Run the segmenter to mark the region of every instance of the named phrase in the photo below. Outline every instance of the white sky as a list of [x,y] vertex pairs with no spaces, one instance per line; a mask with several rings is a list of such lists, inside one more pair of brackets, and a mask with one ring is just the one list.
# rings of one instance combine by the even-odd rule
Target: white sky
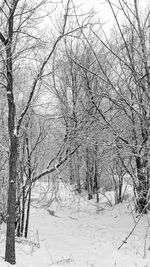
[[[74,0],[74,3],[80,5],[82,5],[83,9],[89,9],[93,7],[96,9],[94,10],[100,11],[100,13],[106,17],[109,15],[109,9],[108,5],[107,0]],[[150,5],[150,1],[148,0],[138,0],[139,4],[140,5],[144,7],[145,6],[149,3]],[[134,3],[134,0],[126,0],[127,2],[131,4]],[[112,2],[117,5],[118,1],[119,0],[113,0],[110,2]]]
[[[111,27],[112,29],[114,22],[114,18],[112,14],[112,12],[109,6],[109,5],[106,0],[74,0],[74,4],[77,5],[81,5],[82,10],[89,11],[92,7],[98,13],[97,15],[102,21],[106,23],[105,26],[105,30],[110,30]],[[140,8],[144,9],[143,10],[149,5],[150,8],[150,0],[138,0]],[[126,0],[128,3],[133,4],[134,2],[134,0]],[[118,0],[113,0],[110,2],[112,2],[117,5],[118,4]]]
[[93,8],[95,12],[96,12],[98,17],[103,21],[101,22],[107,22],[107,28],[110,28],[112,24],[113,18],[113,17],[112,13],[108,4],[105,0],[74,0],[75,5],[81,5],[81,8],[86,11],[88,11]]

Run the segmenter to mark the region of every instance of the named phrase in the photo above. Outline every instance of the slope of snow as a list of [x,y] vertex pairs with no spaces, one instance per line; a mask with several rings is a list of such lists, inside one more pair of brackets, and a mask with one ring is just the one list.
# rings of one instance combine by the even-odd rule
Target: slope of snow
[[[53,217],[46,209],[36,208],[32,208],[30,223],[30,231],[28,240],[23,239],[17,239],[16,245],[17,255],[17,262],[16,267],[61,267],[67,266],[72,267],[111,267],[115,266],[120,267],[150,267],[150,241],[148,223],[148,216],[144,215],[141,219],[135,230],[127,242],[119,251],[118,248],[130,231],[134,225],[134,221],[127,203],[121,204],[114,207],[107,206],[104,210],[101,205],[97,206],[93,201],[87,202],[87,201],[79,207],[72,209],[68,207],[59,207]],[[0,244],[1,242],[0,253],[0,266],[3,267],[11,266],[3,260],[4,252],[4,232],[5,224],[1,228]]]

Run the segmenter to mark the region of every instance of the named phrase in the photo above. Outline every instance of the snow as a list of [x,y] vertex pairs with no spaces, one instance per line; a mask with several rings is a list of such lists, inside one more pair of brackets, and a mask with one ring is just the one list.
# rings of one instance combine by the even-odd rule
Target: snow
[[[136,214],[132,214],[130,205],[128,200],[121,204],[112,207],[106,203],[106,199],[98,204],[93,201],[87,201],[84,196],[75,204],[54,207],[56,212],[51,212],[52,207],[46,208],[38,208],[32,207],[31,211],[30,226],[30,230],[28,240],[21,238],[16,239],[17,262],[16,267],[71,267],[111,267],[115,266],[120,267],[150,267],[150,254],[149,219],[148,215],[144,215],[141,219],[132,235],[130,237],[119,251],[118,248],[134,226],[136,218]],[[7,267],[11,265],[3,261],[4,253],[5,231],[6,226],[1,224],[0,235],[0,267]],[[73,198],[76,200],[74,195]],[[111,195],[112,193],[107,194]]]

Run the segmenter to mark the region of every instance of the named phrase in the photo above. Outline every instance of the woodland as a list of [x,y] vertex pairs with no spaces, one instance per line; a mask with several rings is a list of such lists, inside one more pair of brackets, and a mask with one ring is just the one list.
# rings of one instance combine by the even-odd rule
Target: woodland
[[93,9],[86,13],[73,0],[60,1],[38,0],[0,0],[0,7],[0,223],[6,223],[6,236],[5,261],[11,264],[16,264],[15,238],[28,237],[30,212],[32,204],[32,194],[39,182],[52,187],[51,198],[51,203],[57,201],[58,184],[62,183],[71,187],[78,196],[85,194],[88,201],[94,200],[98,204],[102,195],[109,191],[114,191],[116,204],[122,203],[124,199],[124,184],[128,185],[132,190],[132,201],[134,205],[134,211],[140,218],[145,214],[149,214],[150,204],[150,64],[150,9],[148,5],[142,9],[138,0],[129,1],[125,0],[106,0],[107,8],[111,10],[115,22],[108,34],[105,30],[106,23]]

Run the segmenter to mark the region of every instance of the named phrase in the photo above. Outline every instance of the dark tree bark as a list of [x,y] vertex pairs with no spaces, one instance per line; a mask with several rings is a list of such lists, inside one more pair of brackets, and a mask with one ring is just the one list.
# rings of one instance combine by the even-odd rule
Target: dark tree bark
[[21,224],[20,235],[23,236],[24,227],[25,215],[25,205],[26,201],[25,196],[25,186],[23,186],[22,191],[22,204],[21,219]]
[[29,223],[30,211],[31,197],[31,184],[30,184],[29,188],[29,192],[28,195],[29,193],[28,198],[27,210],[26,219],[25,228],[25,232],[24,235],[26,239],[28,235]]
[[90,151],[91,152],[89,148],[87,146],[86,151],[86,182],[85,189],[87,190],[88,194],[88,200],[93,199],[93,173],[91,165],[91,160],[90,155],[91,155]]
[[12,54],[13,32],[14,12],[15,12],[18,1],[18,0],[14,1],[12,1],[9,14],[8,23],[8,36],[7,43],[5,40],[4,43],[1,37],[1,40],[4,44],[6,48],[6,59],[7,81],[7,90],[8,112],[8,126],[10,141],[10,145],[9,168],[9,185],[8,192],[7,215],[7,223],[6,238],[6,242],[5,261],[9,262],[11,264],[15,264],[16,262],[15,251],[15,216],[16,194],[16,183],[17,171],[18,149],[18,140],[17,133],[15,127],[16,106],[15,105],[13,93],[13,81]]
[[150,183],[148,167],[148,160],[143,160],[139,157],[136,158],[137,175],[138,181],[138,185],[136,189],[137,193],[137,208],[140,213],[147,213],[147,212],[149,208],[148,202],[149,200],[148,194],[149,196],[149,187]]
[[6,239],[6,243],[5,260],[11,264],[15,264],[16,263],[15,252],[15,220],[16,222],[15,214],[16,194],[16,186],[17,166],[17,158],[18,150],[17,152],[18,146],[18,141],[17,137],[14,136],[11,140],[11,145],[9,163],[9,184],[8,195],[7,214],[7,224]]
[[69,161],[69,170],[70,174],[69,172],[70,180],[70,185],[73,185],[75,181],[74,175],[73,162],[73,157],[71,157]]
[[19,202],[17,206],[18,210],[17,219],[16,217],[16,222],[17,236],[20,237],[21,223],[20,213],[21,215],[20,199]]
[[95,145],[94,156],[94,189],[93,187],[95,194],[96,192],[96,201],[98,204],[99,200],[99,191],[98,176],[98,169],[97,158],[98,148],[98,144],[96,141]]
[[29,187],[28,196],[27,211],[26,217],[25,230],[25,235],[24,233],[25,238],[27,238],[29,225],[30,210],[31,198],[31,192],[32,180],[32,176],[31,178],[32,174],[31,159],[31,155],[29,147],[29,139],[27,135],[26,138],[26,143],[27,157],[28,161],[27,159],[28,167],[28,173]]

